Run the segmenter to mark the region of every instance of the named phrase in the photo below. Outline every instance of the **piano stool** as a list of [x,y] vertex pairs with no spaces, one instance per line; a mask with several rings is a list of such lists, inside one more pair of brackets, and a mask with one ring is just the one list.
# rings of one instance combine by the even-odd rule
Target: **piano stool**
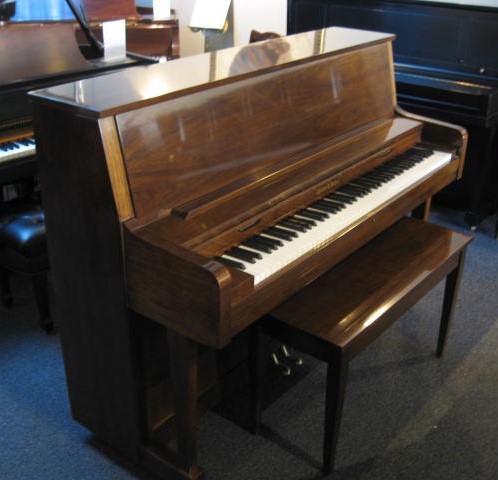
[[445,277],[446,282],[436,355],[442,355],[454,307],[467,246],[473,240],[471,236],[411,218],[405,218],[393,226],[272,311],[253,326],[250,353],[251,419],[253,432],[258,433],[261,417],[261,404],[264,379],[264,358],[262,344],[262,332],[302,352],[327,362],[326,398],[323,452],[323,471],[330,474],[333,470],[347,380],[349,362]]
[[50,318],[47,276],[49,267],[44,212],[38,207],[30,205],[23,210],[19,210],[14,213],[4,213],[0,218],[0,286],[2,301],[7,308],[13,305],[13,299],[9,283],[9,273],[14,272],[30,276],[39,313],[39,323],[41,328],[48,332],[53,329],[53,323]]

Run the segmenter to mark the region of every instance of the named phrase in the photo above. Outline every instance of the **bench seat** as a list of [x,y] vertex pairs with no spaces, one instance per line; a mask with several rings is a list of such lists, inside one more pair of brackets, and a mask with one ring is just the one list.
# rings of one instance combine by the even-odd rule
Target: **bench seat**
[[323,458],[323,469],[326,474],[332,472],[347,379],[349,362],[445,277],[446,283],[436,356],[442,355],[454,307],[466,249],[473,237],[442,227],[411,218],[404,218],[272,311],[254,326],[251,352],[250,350],[253,431],[258,432],[261,415],[261,404],[264,364],[260,336],[262,331],[290,346],[328,363],[327,375],[325,427]]

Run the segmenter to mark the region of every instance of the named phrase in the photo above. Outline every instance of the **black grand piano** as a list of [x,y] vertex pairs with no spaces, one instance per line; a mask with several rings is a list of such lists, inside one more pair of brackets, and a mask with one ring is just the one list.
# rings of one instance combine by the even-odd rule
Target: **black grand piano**
[[496,132],[498,123],[498,56],[495,49],[498,44],[498,7],[489,7],[494,3],[486,0],[473,1],[466,5],[448,2],[405,0],[288,0],[288,33],[295,33],[330,26],[341,26],[395,33],[394,52],[396,85],[399,104],[411,112],[437,118],[465,126],[469,132],[469,148],[463,178],[436,196],[438,200],[465,210],[465,223],[472,228],[476,227],[485,216],[496,210],[498,193],[498,145]]
[[[35,159],[36,147],[33,133],[31,107],[28,101],[27,92],[34,89],[97,75],[118,69],[155,63],[156,59],[136,52],[128,53],[126,58],[107,60],[103,57],[102,44],[92,31],[87,21],[85,10],[82,2],[71,0],[60,0],[55,7],[47,2],[28,3],[11,0],[0,0],[0,98],[0,186],[17,183],[34,183],[30,181],[37,172]],[[29,21],[29,12],[40,14],[35,21]],[[51,17],[44,19],[43,14],[51,12]],[[33,5],[37,8],[32,12],[27,6]],[[83,42],[78,42],[78,35],[85,38]]]

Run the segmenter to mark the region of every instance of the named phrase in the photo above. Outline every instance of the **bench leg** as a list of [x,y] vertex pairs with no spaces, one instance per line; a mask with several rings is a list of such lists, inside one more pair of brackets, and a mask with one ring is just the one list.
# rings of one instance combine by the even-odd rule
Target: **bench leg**
[[348,374],[348,361],[343,358],[342,352],[334,349],[329,360],[327,370],[326,400],[325,409],[324,439],[323,458],[323,472],[326,474],[333,472],[341,419]]
[[465,261],[466,250],[465,249],[460,253],[458,265],[446,278],[445,289],[444,296],[442,314],[438,339],[438,343],[436,353],[436,357],[441,357],[444,351],[447,335],[452,317],[455,306],[462,272]]

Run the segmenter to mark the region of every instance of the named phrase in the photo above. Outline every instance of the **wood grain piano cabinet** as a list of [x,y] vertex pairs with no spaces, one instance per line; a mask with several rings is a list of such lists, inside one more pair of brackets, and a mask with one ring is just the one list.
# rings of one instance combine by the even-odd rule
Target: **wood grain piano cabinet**
[[[75,419],[132,461],[164,478],[201,479],[203,471],[196,461],[197,397],[215,388],[218,374],[208,358],[228,345],[251,324],[409,212],[428,203],[432,195],[461,176],[467,140],[465,129],[406,113],[397,107],[390,35],[342,28],[329,28],[114,73],[33,92],[34,116],[55,295],[56,320],[59,324],[72,413]],[[173,417],[177,446],[169,449],[163,433]],[[271,243],[271,253],[261,252],[261,259],[247,246]],[[351,205],[347,199],[361,197]]]

